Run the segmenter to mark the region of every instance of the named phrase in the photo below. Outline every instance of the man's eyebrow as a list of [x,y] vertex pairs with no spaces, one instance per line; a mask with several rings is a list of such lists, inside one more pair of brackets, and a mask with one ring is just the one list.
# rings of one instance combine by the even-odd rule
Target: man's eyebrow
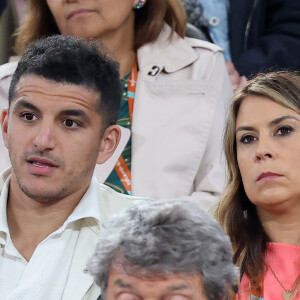
[[134,289],[132,285],[123,281],[119,278],[115,280],[114,285],[116,285],[120,287],[125,288],[132,290]]
[[40,113],[40,111],[36,106],[25,100],[21,100],[17,101],[17,102],[14,107],[14,110],[25,108],[27,108],[27,109],[35,111]]
[[297,121],[299,121],[299,119],[293,116],[287,115],[285,116],[284,116],[277,118],[270,122],[270,125],[276,125],[285,120],[289,119],[293,119]]
[[191,288],[188,284],[182,283],[183,284],[174,285],[167,288],[168,291],[177,291],[186,289],[190,289]]
[[83,111],[79,109],[78,110],[76,109],[66,109],[68,110],[64,110],[60,112],[60,115],[68,117],[74,116],[72,117],[80,117],[84,119],[88,122],[90,123],[91,121],[88,115]]

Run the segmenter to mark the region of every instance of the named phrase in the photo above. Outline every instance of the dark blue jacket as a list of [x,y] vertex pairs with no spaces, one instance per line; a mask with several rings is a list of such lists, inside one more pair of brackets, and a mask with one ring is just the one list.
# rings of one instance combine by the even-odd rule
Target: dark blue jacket
[[233,63],[240,74],[249,77],[253,74],[263,71],[274,70],[285,68],[296,70],[300,70],[300,0],[230,0],[229,28],[231,44],[231,52]]
[[1,0],[0,3],[0,17],[1,15],[4,10],[6,6],[6,0]]

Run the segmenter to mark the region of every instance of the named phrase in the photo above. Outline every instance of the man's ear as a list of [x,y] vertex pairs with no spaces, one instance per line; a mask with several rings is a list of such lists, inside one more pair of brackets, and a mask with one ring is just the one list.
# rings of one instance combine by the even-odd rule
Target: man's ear
[[4,141],[5,146],[8,148],[8,110],[6,107],[1,113],[0,121],[1,121],[2,136]]
[[102,164],[111,157],[114,152],[116,149],[119,143],[121,135],[121,131],[118,125],[112,125],[107,128],[104,133],[102,137],[102,138],[98,155],[97,160],[97,164]]

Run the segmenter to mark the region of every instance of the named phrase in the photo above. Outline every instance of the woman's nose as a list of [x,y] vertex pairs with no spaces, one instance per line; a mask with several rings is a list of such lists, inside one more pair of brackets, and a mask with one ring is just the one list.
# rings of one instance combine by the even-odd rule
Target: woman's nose
[[255,155],[257,160],[259,161],[268,159],[272,159],[274,156],[272,149],[271,141],[267,138],[260,138],[257,144],[256,154]]

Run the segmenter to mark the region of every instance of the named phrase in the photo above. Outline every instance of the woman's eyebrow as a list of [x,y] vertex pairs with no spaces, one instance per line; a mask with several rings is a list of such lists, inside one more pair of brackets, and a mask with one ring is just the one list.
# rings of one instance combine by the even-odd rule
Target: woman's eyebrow
[[258,131],[253,127],[249,126],[241,126],[236,129],[236,134],[240,131],[256,131],[254,132]]
[[[287,115],[275,119],[270,122],[269,124],[272,126],[276,125],[280,123],[285,120],[290,119],[298,121],[300,120],[294,116]],[[241,126],[236,129],[236,134],[240,131],[255,131],[257,130],[253,127],[249,126]]]
[[293,116],[287,115],[285,116],[283,116],[275,119],[270,122],[270,125],[276,125],[283,121],[287,119],[293,119],[297,121],[299,121],[299,119]]

